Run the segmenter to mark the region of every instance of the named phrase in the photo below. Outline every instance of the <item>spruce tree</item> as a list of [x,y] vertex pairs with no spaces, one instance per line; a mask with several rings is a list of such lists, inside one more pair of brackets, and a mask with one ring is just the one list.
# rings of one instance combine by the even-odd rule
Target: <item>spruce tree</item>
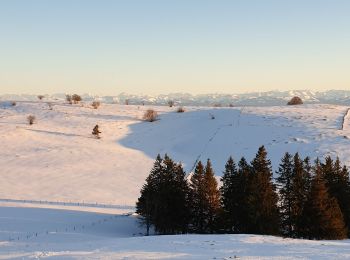
[[205,169],[204,175],[205,195],[206,200],[205,202],[206,206],[205,215],[207,222],[206,231],[212,233],[217,229],[217,225],[216,224],[218,219],[220,208],[220,193],[218,189],[218,184],[214,174],[210,160],[208,158],[207,163]]
[[154,166],[141,191],[141,196],[137,203],[137,212],[143,217],[148,231],[150,224],[154,225],[155,231],[161,234],[170,234],[183,233],[187,231],[189,216],[188,194],[189,189],[185,175],[181,165],[176,163],[166,155],[163,159],[158,155]]
[[342,239],[346,237],[347,231],[343,218],[343,215],[336,199],[330,196],[322,173],[322,168],[319,161],[317,160],[314,167],[314,175],[311,182],[311,187],[307,202],[305,205],[303,212],[303,220],[304,224],[303,231],[304,237],[311,239]]
[[349,228],[350,220],[350,191],[349,174],[347,170],[346,166],[342,167],[339,158],[336,159],[334,163],[330,156],[325,158],[325,163],[321,164],[322,170],[323,175],[330,195],[336,199],[343,214],[345,223]]
[[163,161],[159,153],[155,161],[152,169],[149,175],[146,179],[146,183],[142,187],[140,192],[141,194],[136,204],[136,212],[140,215],[144,225],[146,226],[146,234],[149,235],[150,228],[154,223],[155,216],[157,212],[157,205],[158,207],[157,200],[158,200],[157,195],[157,190],[159,185],[159,181],[163,170],[162,161]]
[[259,148],[255,158],[252,160],[252,181],[250,184],[251,193],[248,199],[249,214],[250,228],[250,232],[260,234],[278,234],[279,230],[279,213],[277,204],[278,200],[278,197],[275,190],[275,186],[272,181],[272,176],[271,162],[267,158],[267,153],[264,146]]
[[292,156],[287,152],[282,159],[279,168],[280,169],[276,172],[278,176],[277,181],[279,190],[280,200],[281,225],[282,232],[284,235],[291,236],[293,231],[294,227],[292,212],[293,203],[292,194],[292,189],[293,167]]
[[205,233],[213,233],[217,227],[216,228],[216,223],[218,216],[220,208],[220,194],[217,186],[217,182],[215,178],[213,170],[211,166],[210,160],[208,159],[205,169],[201,161],[199,161],[195,169],[194,173],[191,177],[191,195],[192,223],[194,232]]
[[190,186],[191,190],[190,194],[191,206],[191,217],[192,231],[202,233],[204,233],[206,219],[204,214],[205,212],[205,192],[204,171],[204,167],[201,161],[199,161],[196,166],[195,170],[190,180]]
[[293,158],[293,170],[292,177],[291,194],[290,196],[292,201],[291,214],[291,220],[293,227],[292,231],[289,235],[292,237],[297,237],[301,236],[302,232],[302,214],[307,198],[309,192],[310,182],[310,172],[311,170],[309,162],[309,158],[307,158],[303,161],[300,157],[298,153],[296,153]]
[[223,219],[222,223],[226,232],[236,231],[237,233],[239,202],[239,190],[240,186],[238,172],[234,160],[230,156],[225,166],[225,170],[221,179],[222,185],[220,189],[221,195],[221,200],[223,212]]

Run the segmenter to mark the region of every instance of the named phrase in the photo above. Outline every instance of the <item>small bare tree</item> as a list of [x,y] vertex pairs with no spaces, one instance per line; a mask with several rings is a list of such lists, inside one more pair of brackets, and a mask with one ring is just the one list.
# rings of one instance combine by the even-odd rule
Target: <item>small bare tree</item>
[[184,107],[180,106],[182,107],[178,107],[177,112],[177,113],[181,113],[185,112],[185,111]]
[[144,120],[149,122],[153,122],[157,120],[158,119],[158,115],[157,112],[152,109],[148,109],[145,113],[143,117]]
[[100,106],[100,102],[98,101],[93,101],[91,105],[94,109],[96,109]]
[[39,95],[37,96],[39,100],[42,100],[44,97],[44,95]]
[[66,94],[66,101],[70,104],[72,104],[72,95],[68,94]]
[[173,100],[169,100],[168,102],[168,106],[171,107],[175,106],[174,105],[174,101]]
[[99,131],[99,126],[97,125],[95,125],[94,129],[93,127],[92,135],[96,136],[95,137],[95,138],[100,139],[100,135],[98,135],[102,132]]
[[81,96],[77,94],[73,94],[72,97],[72,99],[74,103],[75,104],[79,103],[81,100],[82,102],[82,100]]
[[29,115],[27,118],[27,120],[29,124],[29,125],[33,125],[36,120],[36,117],[33,115]]

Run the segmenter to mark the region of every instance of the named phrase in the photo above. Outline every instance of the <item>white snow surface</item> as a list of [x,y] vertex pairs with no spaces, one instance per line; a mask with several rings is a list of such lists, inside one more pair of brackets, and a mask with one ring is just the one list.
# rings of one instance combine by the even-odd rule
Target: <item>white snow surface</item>
[[0,259],[38,259],[42,258],[65,259],[236,259],[350,259],[350,240],[336,241],[313,241],[279,238],[281,237],[251,235],[184,235],[162,236],[141,236],[143,231],[138,226],[136,217],[132,215],[121,215],[74,211],[55,209],[8,207],[2,206],[0,210]]
[[[0,161],[0,258],[37,258],[41,257],[91,259],[157,259],[161,258],[180,259],[201,259],[247,257],[264,259],[279,258],[288,259],[296,257],[300,259],[343,259],[350,258],[349,241],[303,241],[264,236],[242,235],[199,235],[142,237],[144,230],[139,227],[135,216],[122,214],[132,212],[140,190],[157,154],[168,153],[174,160],[182,162],[186,172],[190,172],[197,160],[211,159],[217,176],[221,176],[227,159],[231,154],[237,161],[244,155],[250,162],[260,145],[265,145],[275,171],[284,152],[298,152],[303,156],[322,157],[326,155],[339,156],[343,163],[350,165],[350,121],[347,106],[314,104],[293,106],[214,108],[206,107],[185,107],[185,113],[176,113],[176,107],[104,104],[98,109],[92,109],[88,102],[76,105],[66,104],[62,101],[55,101],[51,111],[45,101],[18,101],[15,107],[9,102],[0,103],[0,138],[1,142]],[[158,112],[160,120],[150,123],[142,120],[144,112],[151,108]],[[101,139],[94,139],[91,133],[96,124],[100,125]],[[31,126],[27,124],[26,117],[31,114],[36,115],[37,122]]]

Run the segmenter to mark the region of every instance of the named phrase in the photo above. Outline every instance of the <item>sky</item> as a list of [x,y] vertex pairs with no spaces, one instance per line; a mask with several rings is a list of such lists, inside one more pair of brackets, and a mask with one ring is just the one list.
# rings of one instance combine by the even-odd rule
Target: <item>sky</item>
[[338,89],[350,90],[350,1],[344,0],[161,0],[0,0],[0,93],[82,93],[105,94],[132,93],[161,94],[178,92],[201,93],[237,93],[259,91],[303,89],[319,90]]

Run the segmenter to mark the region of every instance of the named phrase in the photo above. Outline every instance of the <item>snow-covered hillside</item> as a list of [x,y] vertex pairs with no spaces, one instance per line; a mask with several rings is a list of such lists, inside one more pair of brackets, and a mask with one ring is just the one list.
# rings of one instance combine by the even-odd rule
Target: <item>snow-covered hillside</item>
[[[53,102],[52,111],[45,101],[23,101],[14,106],[9,102],[1,102],[0,107],[0,137],[1,141],[0,164],[0,259],[53,257],[57,258],[154,259],[164,258],[177,259],[197,259],[247,257],[264,259],[293,257],[323,259],[343,259],[350,258],[349,241],[303,241],[264,236],[242,235],[195,235],[154,237],[139,237],[145,232],[138,224],[137,217],[126,214],[132,212],[141,187],[151,168],[156,155],[167,153],[177,161],[183,162],[186,171],[190,172],[197,160],[211,159],[217,176],[220,176],[228,156],[233,155],[237,161],[241,155],[251,160],[260,145],[266,145],[275,171],[284,152],[300,152],[302,156],[322,157],[327,154],[340,157],[343,162],[350,165],[350,117],[347,106],[317,104],[297,106],[214,108],[204,107],[185,107],[186,113],[175,113],[176,109],[165,106],[148,106],[104,104],[98,109],[92,109],[88,102],[76,105],[70,105],[58,100]],[[150,123],[142,120],[144,112],[151,107],[160,114],[160,120]],[[91,131],[97,123],[100,127],[102,139],[92,138]],[[26,118],[30,114],[35,115],[38,121],[32,126],[28,125]]]
[[[149,106],[143,106],[104,104],[98,109],[92,109],[88,104],[70,105],[58,101],[50,111],[45,102],[18,102],[16,106],[3,106],[0,110],[0,133],[1,143],[0,170],[1,180],[0,199],[14,199],[96,203],[133,206],[139,194],[139,190],[150,170],[157,154],[167,153],[174,159],[183,163],[186,171],[190,172],[197,160],[211,159],[217,175],[220,176],[227,158],[232,154],[237,161],[242,155],[251,160],[260,145],[266,145],[275,170],[284,152],[300,152],[302,156],[322,157],[327,154],[340,157],[343,162],[350,164],[349,140],[350,135],[349,118],[345,117],[344,130],[342,130],[343,118],[349,107],[330,105],[314,105],[269,107],[225,108],[186,107],[186,113],[175,113],[176,108],[163,106],[153,107],[160,115],[160,120],[152,123],[142,121],[142,116]],[[94,139],[91,134],[93,127],[99,123],[102,139]],[[31,126],[27,124],[26,117],[30,114],[36,115],[37,123]],[[212,114],[216,119],[211,119]]]

